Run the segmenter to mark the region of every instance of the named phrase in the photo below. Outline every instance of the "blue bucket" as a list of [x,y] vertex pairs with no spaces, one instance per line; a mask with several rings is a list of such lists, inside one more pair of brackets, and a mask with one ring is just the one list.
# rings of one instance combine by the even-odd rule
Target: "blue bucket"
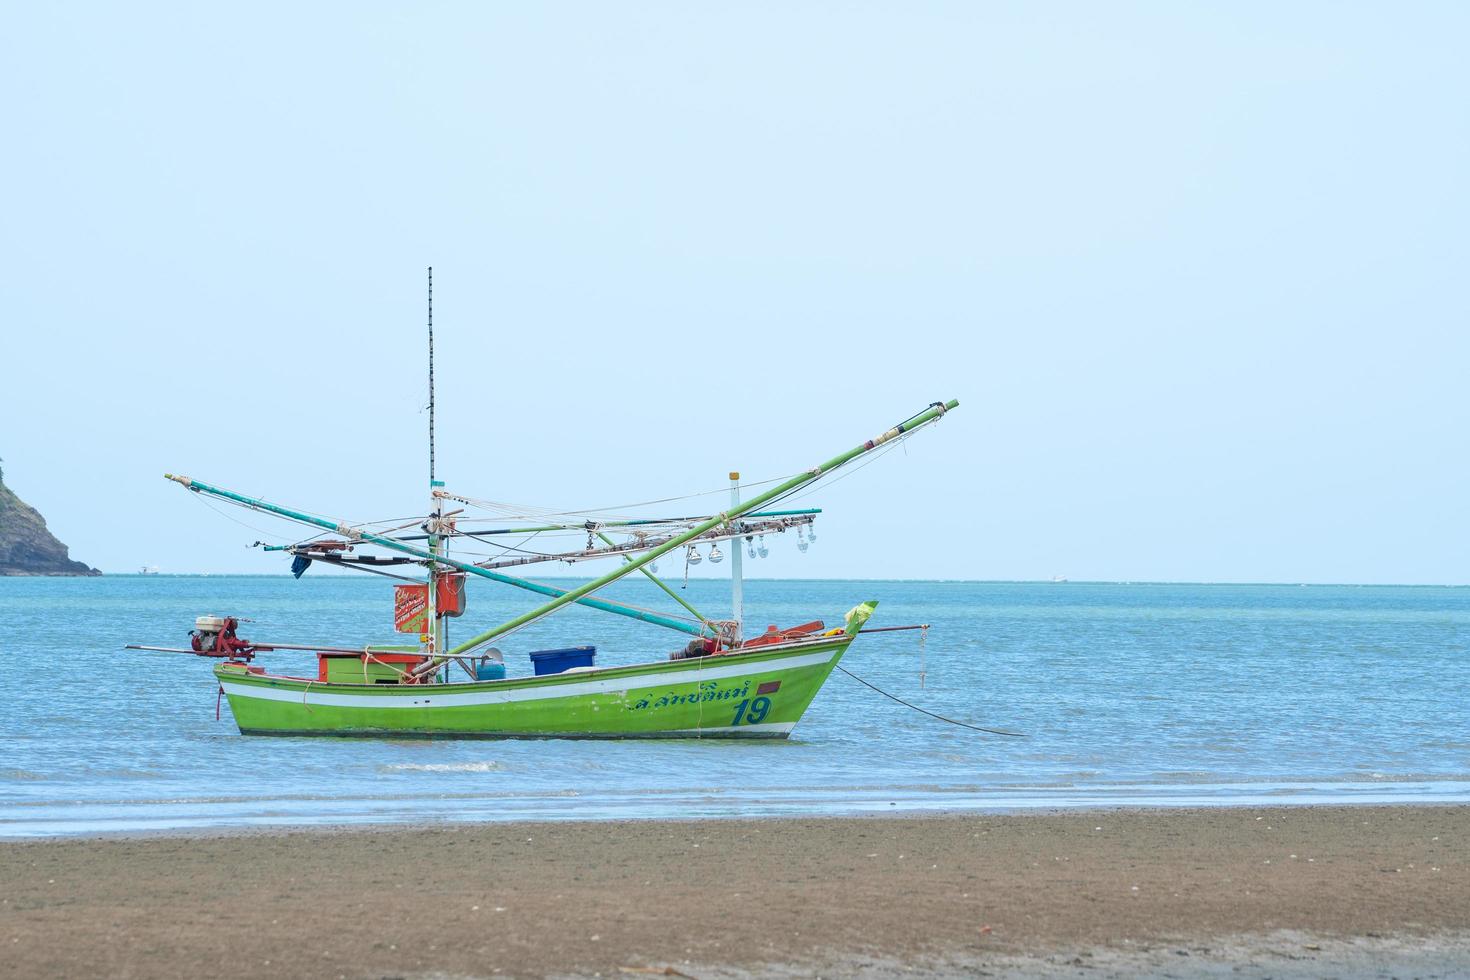
[[581,646],[577,647],[531,652],[529,655],[534,667],[534,673],[539,676],[560,673],[575,667],[593,667],[595,658],[595,646]]

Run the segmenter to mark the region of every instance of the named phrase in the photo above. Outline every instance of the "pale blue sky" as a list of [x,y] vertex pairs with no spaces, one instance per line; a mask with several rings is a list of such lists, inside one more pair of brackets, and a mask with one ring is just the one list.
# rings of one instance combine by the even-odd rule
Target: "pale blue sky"
[[1400,582],[1470,582],[1467,229],[1470,225],[1470,8],[1462,4],[672,4],[10,5],[0,37],[5,200],[0,275],[4,351],[0,443],[7,481],[43,511],[77,558],[110,570],[277,572],[277,561],[245,548],[257,535],[208,511],[159,475],[168,469],[351,520],[414,514],[423,503],[423,274],[435,266],[443,477],[473,496],[570,506],[643,499],[717,486],[731,466],[758,477],[799,470],[944,397],[964,404],[936,430],[811,500],[829,509],[811,553],[781,547],[754,573],[798,576]]

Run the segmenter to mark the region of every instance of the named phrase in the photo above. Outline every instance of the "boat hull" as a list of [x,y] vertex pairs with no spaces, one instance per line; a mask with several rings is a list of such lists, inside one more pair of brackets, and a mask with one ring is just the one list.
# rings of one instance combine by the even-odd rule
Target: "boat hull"
[[743,653],[496,681],[421,685],[332,683],[248,672],[239,664],[222,664],[214,670],[241,732],[246,735],[489,738],[537,737],[592,738],[680,737],[787,738],[854,637],[838,636]]

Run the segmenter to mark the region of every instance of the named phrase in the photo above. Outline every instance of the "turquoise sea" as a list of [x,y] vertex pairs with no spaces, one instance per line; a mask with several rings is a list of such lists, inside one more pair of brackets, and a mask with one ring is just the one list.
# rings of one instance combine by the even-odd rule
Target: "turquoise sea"
[[[745,587],[749,623],[790,625],[819,616],[835,623],[859,599],[881,600],[873,625],[932,624],[922,651],[917,633],[870,634],[855,644],[843,664],[870,682],[942,715],[1028,734],[1007,739],[945,725],[887,700],[835,673],[789,741],[400,741],[240,737],[224,704],[218,721],[211,660],[122,650],[124,642],[182,646],[198,613],[234,614],[254,620],[240,631],[254,640],[332,644],[391,641],[391,582],[309,574],[299,582],[288,577],[122,576],[93,579],[0,579],[0,837],[173,829],[373,822],[755,815],[1130,805],[1346,802],[1470,802],[1470,588],[1039,583],[752,581]],[[529,673],[528,651],[592,642],[603,665],[650,659],[682,646],[682,635],[580,608],[526,630],[504,646],[512,673]],[[494,587],[473,591],[458,634],[532,607],[530,596]],[[725,583],[691,582],[686,595],[714,615],[728,608]],[[651,584],[628,581],[612,594],[662,608]]]

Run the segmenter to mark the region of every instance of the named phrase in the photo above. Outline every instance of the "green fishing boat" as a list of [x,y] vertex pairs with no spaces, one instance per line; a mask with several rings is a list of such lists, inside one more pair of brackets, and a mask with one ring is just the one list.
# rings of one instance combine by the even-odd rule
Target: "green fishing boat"
[[[939,402],[880,434],[801,473],[759,484],[771,488],[742,501],[739,474],[732,473],[728,509],[694,517],[604,519],[605,509],[554,513],[485,501],[448,491],[434,472],[432,270],[430,284],[429,511],[424,518],[392,527],[344,523],[171,473],[165,476],[196,494],[307,526],[315,536],[265,549],[288,554],[298,578],[315,562],[405,579],[394,593],[394,627],[417,636],[415,643],[345,646],[251,641],[239,636],[237,616],[199,616],[188,649],[129,644],[129,649],[187,653],[219,660],[213,673],[243,735],[421,737],[751,737],[786,738],[874,612],[877,602],[859,602],[831,629],[820,619],[749,635],[743,622],[742,551],[765,554],[765,536],[794,530],[804,551],[818,510],[770,509],[880,447],[888,447],[939,420],[959,403]],[[651,652],[644,662],[599,666],[594,646],[532,652],[533,675],[507,677],[503,654],[493,644],[574,604],[686,634],[687,643],[672,654]],[[686,568],[703,560],[697,547],[707,545],[709,562],[722,562],[721,542],[731,549],[731,616],[708,618],[655,575],[660,557],[682,558]],[[457,643],[449,643],[447,622],[467,613],[466,583],[490,581],[541,595],[544,603]],[[575,563],[613,559],[618,567],[568,590],[506,574],[503,568],[549,561]],[[635,572],[651,579],[680,609],[675,613],[641,608],[600,595],[611,584]],[[537,553],[498,542],[541,534],[586,536],[584,547]],[[315,655],[315,671],[267,670],[256,658]],[[421,578],[395,574],[418,568]]]
[[[870,606],[864,606],[839,633],[747,651],[738,650],[688,659],[593,669],[573,669],[546,676],[498,680],[415,684],[339,679],[326,682],[268,674],[246,663],[224,662],[214,669],[242,733],[270,735],[358,735],[498,737],[787,737],[851,642]],[[363,671],[356,662],[343,665],[342,677]]]

